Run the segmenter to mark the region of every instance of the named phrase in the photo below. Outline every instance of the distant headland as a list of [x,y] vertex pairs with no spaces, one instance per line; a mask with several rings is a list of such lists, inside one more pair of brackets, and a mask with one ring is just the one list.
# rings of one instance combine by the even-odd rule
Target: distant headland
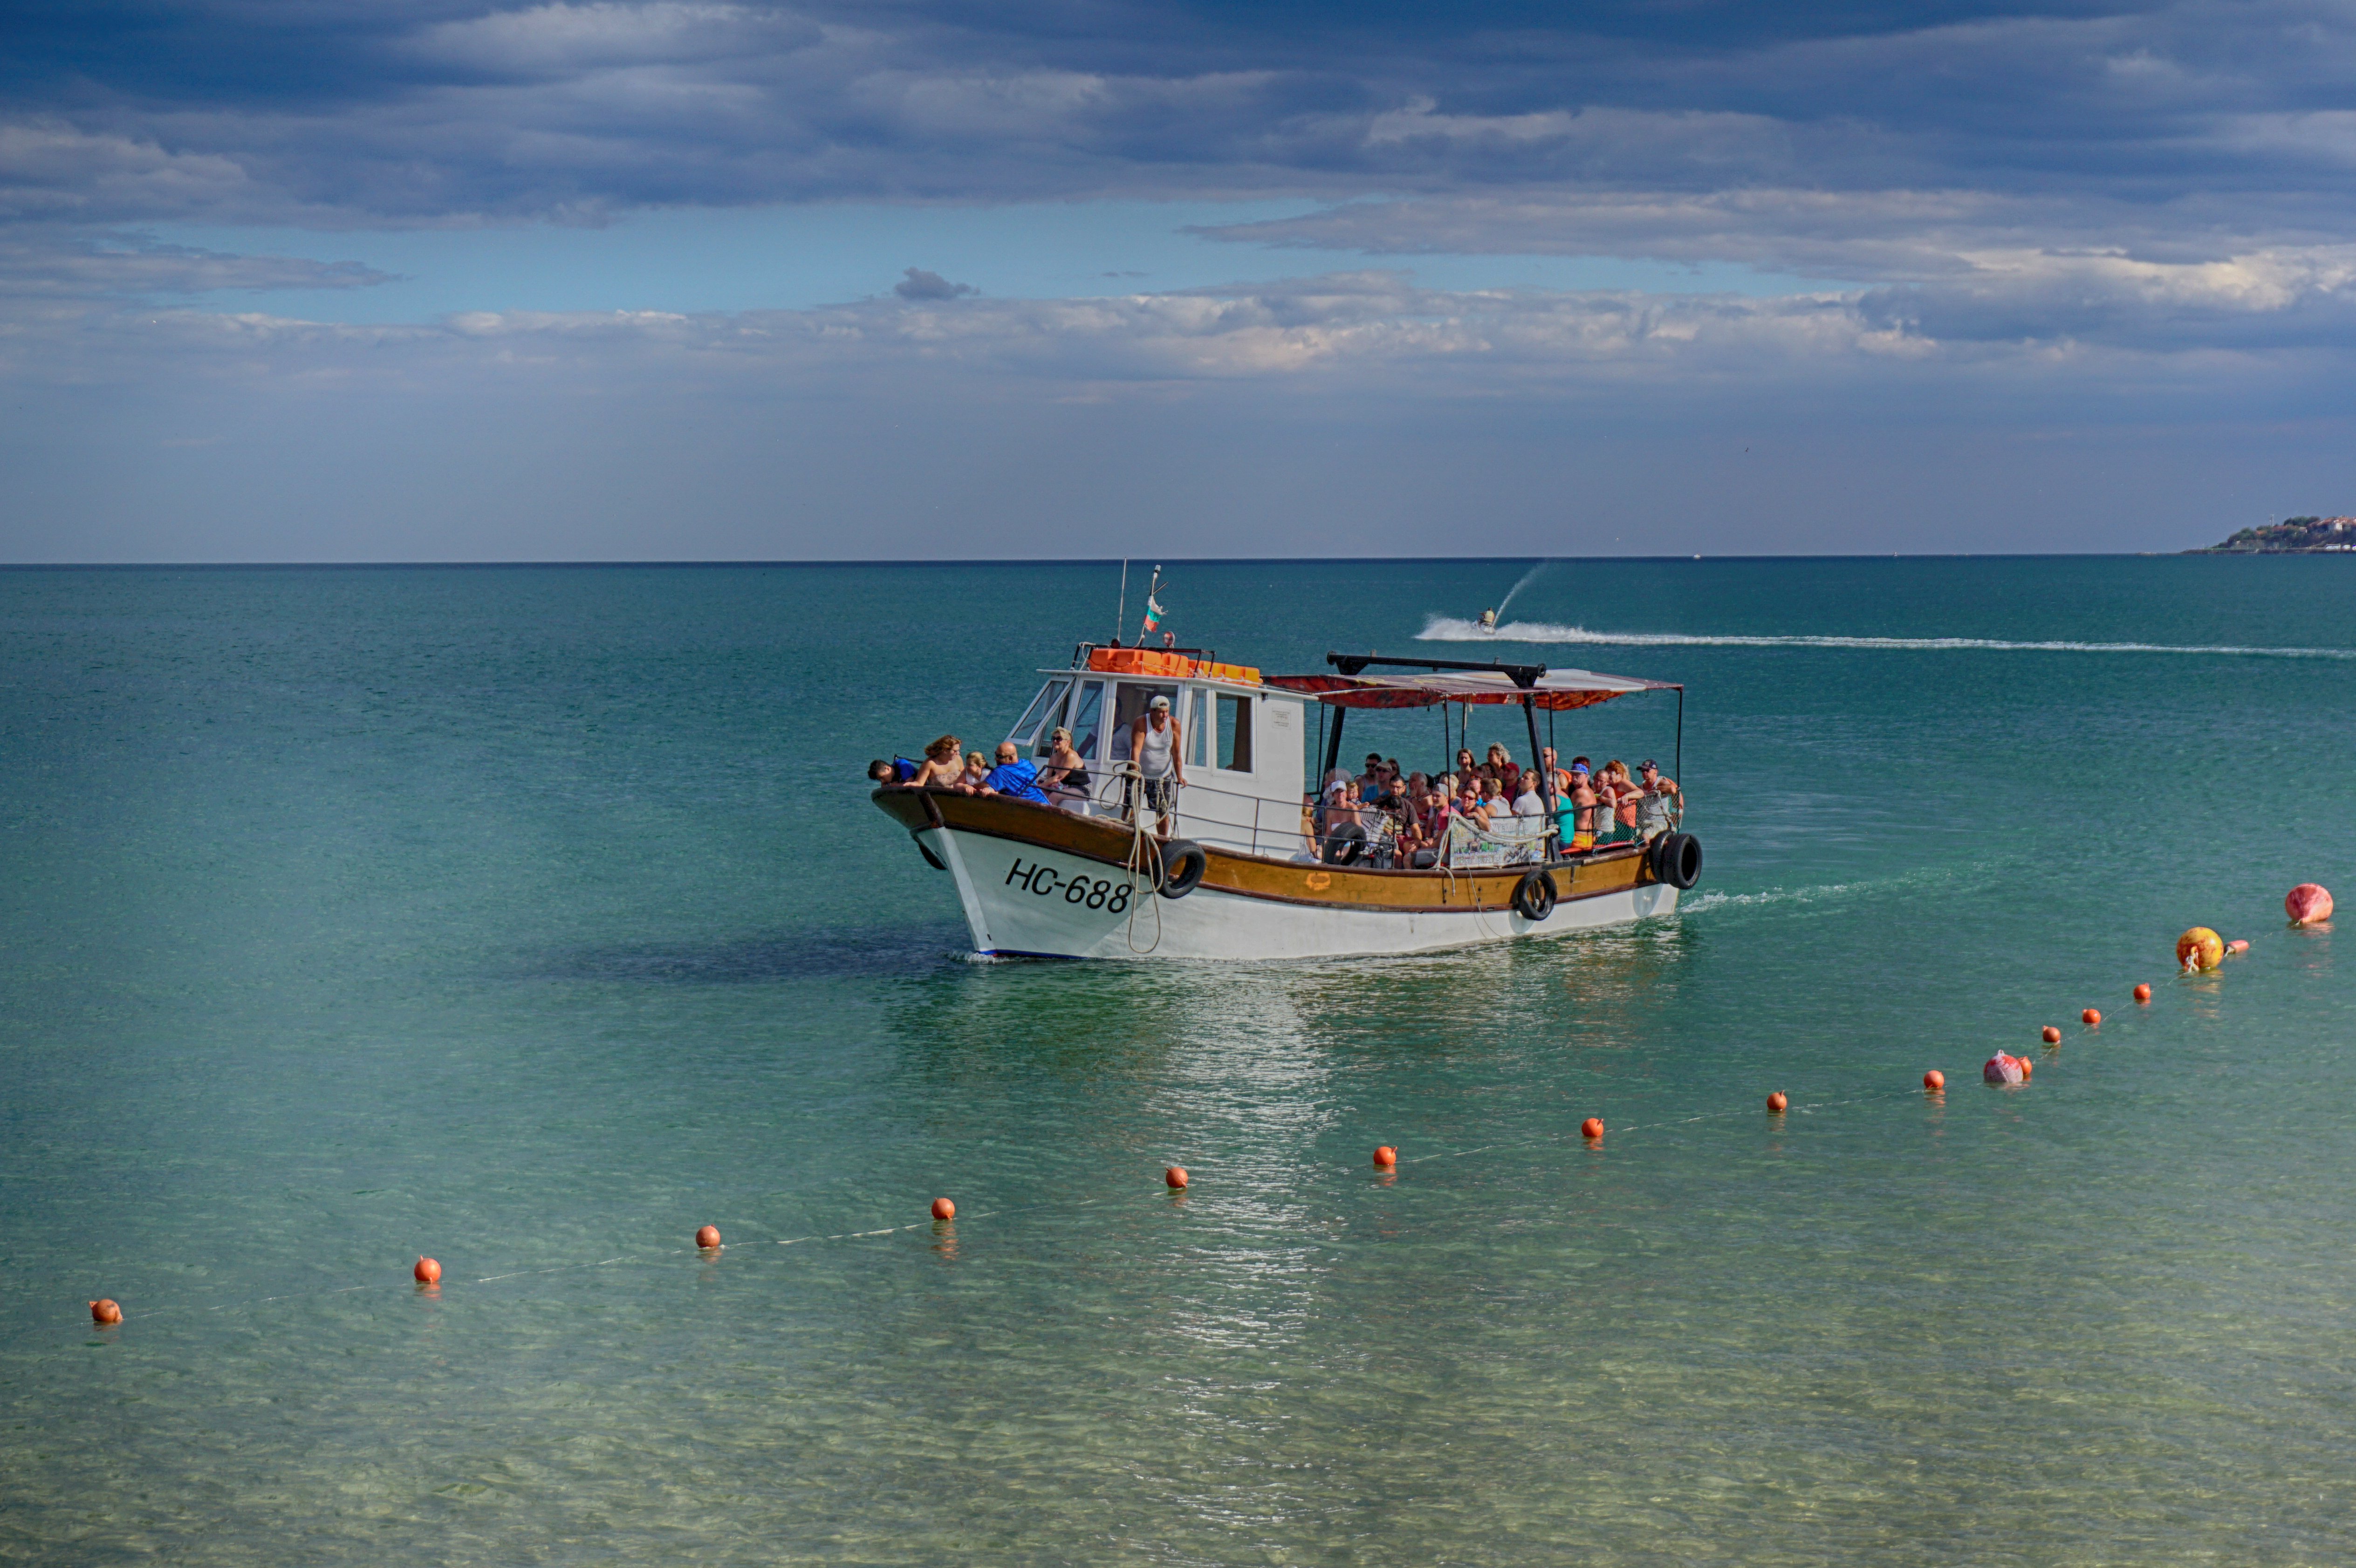
[[2356,552],[2356,517],[2327,517],[2304,516],[2288,518],[2276,524],[2241,530],[2218,544],[2185,553],[2285,553]]

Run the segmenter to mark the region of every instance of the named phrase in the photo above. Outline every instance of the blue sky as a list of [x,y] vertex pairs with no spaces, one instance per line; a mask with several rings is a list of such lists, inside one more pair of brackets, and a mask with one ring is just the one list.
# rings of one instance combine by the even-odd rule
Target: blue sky
[[728,4],[728,0],[491,4],[148,0],[11,14],[0,75],[0,560],[137,560],[1879,552],[2180,548],[2286,512],[2356,510],[2356,10],[2334,4],[1756,5],[1662,0],[1584,5]]

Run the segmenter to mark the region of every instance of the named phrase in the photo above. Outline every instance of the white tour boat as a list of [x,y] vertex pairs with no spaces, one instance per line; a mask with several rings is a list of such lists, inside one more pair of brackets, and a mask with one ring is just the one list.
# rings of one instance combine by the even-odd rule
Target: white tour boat
[[[1303,769],[1314,704],[1332,712],[1321,779],[1337,766],[1348,711],[1454,704],[1519,704],[1528,720],[1531,755],[1539,747],[1536,712],[1577,709],[1647,690],[1677,693],[1681,742],[1682,685],[1537,666],[1328,656],[1333,673],[1273,677],[1184,651],[1080,644],[1068,669],[1043,671],[1044,685],[1006,737],[1025,758],[1044,767],[1055,729],[1067,727],[1090,780],[1086,794],[1044,805],[1009,797],[883,784],[873,801],[909,832],[926,861],[952,879],[978,953],[1012,956],[1257,960],[1407,953],[1589,929],[1671,913],[1699,875],[1700,845],[1683,831],[1571,852],[1551,832],[1482,834],[1460,818],[1439,865],[1408,870],[1328,863]],[[1157,837],[1129,752],[1132,725],[1161,696],[1181,721],[1184,779],[1170,839]]]

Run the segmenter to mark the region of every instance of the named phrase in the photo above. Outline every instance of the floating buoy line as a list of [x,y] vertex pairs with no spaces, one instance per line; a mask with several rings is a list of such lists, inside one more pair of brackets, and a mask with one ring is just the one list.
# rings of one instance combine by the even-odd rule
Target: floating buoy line
[[[288,1301],[401,1288],[387,1282],[256,1297],[204,1307],[168,1305],[129,1315],[111,1297],[86,1304],[94,1326],[110,1329],[131,1318],[194,1311],[216,1313]],[[460,1283],[486,1285],[527,1277],[642,1262],[689,1254],[714,1260],[725,1250],[718,1227],[706,1223],[694,1231],[691,1247],[512,1271]],[[1781,1129],[1788,1113],[1806,1114],[1895,1099],[1944,1101],[1945,1075],[1935,1068],[1922,1074],[1920,1090],[1874,1091],[1844,1099],[1794,1104],[1780,1089],[1768,1093],[1764,1105],[1773,1124]],[[761,1240],[750,1245],[785,1247],[881,1238],[928,1228],[942,1231],[953,1227],[959,1210],[947,1196],[932,1198],[926,1219],[860,1230]],[[1391,1144],[1374,1149],[1373,1165],[1387,1185],[1403,1166],[1564,1143],[1565,1135],[1550,1133],[1406,1157]],[[2226,941],[2210,928],[2192,928],[2178,940],[2177,957],[2187,978],[2209,972],[2250,948],[2248,940]],[[2317,926],[2328,919],[2333,907],[2329,893],[2315,884],[2301,884],[2285,901],[2294,929]],[[1984,1065],[1983,1079],[1992,1086],[2025,1087],[2034,1072],[2031,1059],[1999,1051]],[[974,1221],[1045,1208],[1076,1208],[1135,1200],[1141,1194],[1124,1192],[1105,1197],[1015,1206],[967,1216]],[[1679,1128],[1756,1112],[1725,1110],[1612,1128],[1622,1135]],[[444,1268],[437,1260],[421,1253],[412,1267],[413,1294],[439,1294]],[[1577,1131],[1590,1150],[1601,1150],[1606,1129],[1602,1118],[1589,1115]],[[1173,1197],[1187,1192],[1192,1178],[1184,1166],[1173,1165],[1164,1170],[1164,1186]],[[2148,1005],[2154,994],[2149,983],[2137,983],[2131,993],[2136,1004]],[[2099,1030],[2104,1016],[2089,1006],[2080,1015],[2088,1031]],[[2039,1034],[2048,1047],[2061,1044],[2062,1031],[2048,1025]]]

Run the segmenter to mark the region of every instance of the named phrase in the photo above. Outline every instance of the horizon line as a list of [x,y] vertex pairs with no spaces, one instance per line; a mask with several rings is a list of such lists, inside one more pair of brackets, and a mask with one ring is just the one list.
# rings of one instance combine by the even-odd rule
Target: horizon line
[[[825,558],[565,559],[380,561],[304,561],[0,562],[0,571],[327,571],[336,570],[669,569],[1015,566],[1122,564],[1122,557],[943,557],[939,558]],[[2108,552],[1955,552],[1621,554],[1617,555],[1427,555],[1188,557],[1164,554],[1160,561],[1188,565],[1443,563],[1482,564],[1764,562],[1923,560],[2127,560],[2208,555],[2254,557],[2267,554],[2315,554],[2328,552],[2238,552],[2195,546],[2190,549]],[[1130,556],[1130,563],[1147,560],[1147,556]]]

